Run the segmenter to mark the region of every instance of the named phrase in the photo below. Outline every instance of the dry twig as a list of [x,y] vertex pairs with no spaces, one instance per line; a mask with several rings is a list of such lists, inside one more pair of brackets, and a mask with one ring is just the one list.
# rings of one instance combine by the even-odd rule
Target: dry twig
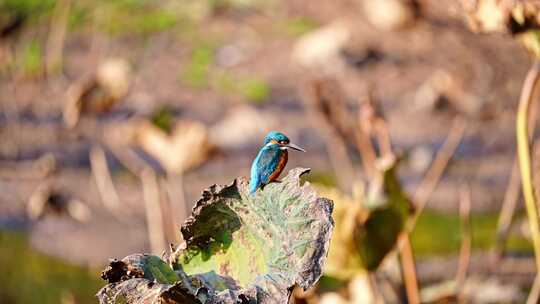
[[411,244],[409,232],[405,231],[400,235],[399,245],[399,253],[401,258],[401,262],[406,291],[407,295],[407,299],[409,304],[420,304],[420,298],[418,282],[416,271],[416,267],[414,259],[412,246]]
[[526,302],[528,304],[537,304],[539,299],[540,299],[540,275],[538,274],[536,274],[534,282]]
[[114,213],[117,211],[121,204],[108,167],[105,154],[101,147],[93,147],[90,152],[90,161],[92,174],[98,189],[103,205],[108,209]]
[[172,233],[172,239],[177,243],[181,243],[181,236],[177,219],[186,219],[189,214],[190,214],[188,206],[186,203],[185,198],[184,185],[183,174],[168,174],[164,181],[164,186],[166,190],[168,198],[168,203],[169,213],[168,219],[170,226],[168,230]]
[[354,124],[352,118],[348,112],[342,90],[339,85],[335,80],[327,79],[322,79],[311,82],[308,86],[305,99],[307,107],[313,115],[316,126],[321,130],[325,139],[329,158],[338,178],[341,189],[349,189],[351,184],[355,177],[352,161],[347,153],[347,142],[354,142],[352,132]]
[[374,165],[377,157],[375,148],[371,140],[370,131],[371,124],[373,117],[376,113],[376,108],[373,102],[371,90],[367,93],[367,99],[359,104],[358,121],[358,125],[355,131],[356,146],[361,156],[363,166],[366,176],[369,178],[373,177],[375,170]]
[[461,224],[461,245],[459,257],[458,269],[456,275],[456,293],[459,299],[463,289],[470,262],[472,244],[471,225],[470,213],[471,205],[471,193],[468,185],[463,185],[460,189],[459,209]]
[[447,138],[441,149],[440,149],[422,181],[413,195],[413,201],[416,205],[416,210],[409,224],[409,231],[413,230],[417,220],[424,209],[431,195],[435,189],[447,165],[458,146],[463,136],[467,124],[460,118],[455,118],[453,122]]
[[159,254],[166,249],[166,246],[164,238],[163,220],[160,205],[160,193],[157,178],[154,171],[147,167],[141,174],[141,179],[143,190],[144,199],[146,211],[146,215],[149,239],[152,253]]
[[67,28],[72,2],[71,0],[61,0],[56,3],[51,19],[50,32],[48,37],[45,64],[47,75],[52,75],[62,64],[64,44],[66,36]]
[[[374,100],[372,90],[371,88],[368,93],[368,98],[364,102],[360,104],[359,117],[360,128],[368,138],[373,137],[377,139],[381,157],[388,155],[392,155],[392,148],[390,136],[387,124],[382,110],[379,104]],[[375,149],[369,140],[370,148],[364,148],[369,154],[368,149],[374,152]],[[369,160],[369,155],[364,156],[363,150],[359,149],[361,155]]]

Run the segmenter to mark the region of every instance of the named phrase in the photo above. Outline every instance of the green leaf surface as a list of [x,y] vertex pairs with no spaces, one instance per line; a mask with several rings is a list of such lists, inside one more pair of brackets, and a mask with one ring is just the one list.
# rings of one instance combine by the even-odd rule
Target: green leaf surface
[[333,204],[330,200],[318,197],[308,182],[301,185],[300,176],[310,170],[298,168],[292,170],[282,181],[271,184],[253,194],[249,194],[248,180],[240,178],[227,186],[212,186],[205,191],[181,229],[185,243],[167,256],[171,268],[157,257],[139,254],[127,257],[121,261],[112,261],[110,266],[105,270],[103,276],[110,283],[97,294],[102,303],[287,303],[293,286],[297,285],[306,289],[314,285],[322,273],[322,267],[326,259],[333,223],[331,216]]

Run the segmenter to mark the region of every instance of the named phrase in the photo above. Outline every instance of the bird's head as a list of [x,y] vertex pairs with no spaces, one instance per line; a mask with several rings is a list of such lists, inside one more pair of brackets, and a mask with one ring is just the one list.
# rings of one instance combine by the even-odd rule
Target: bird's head
[[272,131],[267,134],[267,135],[264,140],[264,146],[267,147],[278,148],[282,150],[293,149],[299,151],[306,152],[304,149],[294,144],[290,143],[290,142],[289,138],[282,133],[276,131]]

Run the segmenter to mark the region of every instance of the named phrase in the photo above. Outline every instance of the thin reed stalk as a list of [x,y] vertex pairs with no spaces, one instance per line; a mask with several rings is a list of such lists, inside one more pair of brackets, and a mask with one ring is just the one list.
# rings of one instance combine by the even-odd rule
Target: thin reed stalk
[[520,169],[521,173],[522,187],[532,238],[537,271],[540,271],[540,231],[538,214],[532,178],[531,161],[530,151],[528,120],[530,107],[534,90],[539,80],[540,70],[540,60],[535,60],[528,72],[522,88],[516,120],[516,126],[517,146]]
[[456,118],[453,122],[446,140],[433,161],[424,178],[413,195],[413,201],[415,204],[416,209],[414,214],[408,224],[408,231],[412,231],[419,217],[426,206],[428,201],[435,189],[446,168],[448,163],[454,154],[464,134],[466,127],[466,122],[460,118]]
[[401,263],[407,298],[409,304],[420,304],[420,295],[417,276],[416,271],[416,265],[414,259],[413,251],[410,239],[410,234],[405,230],[400,236],[400,241],[399,252],[401,259]]

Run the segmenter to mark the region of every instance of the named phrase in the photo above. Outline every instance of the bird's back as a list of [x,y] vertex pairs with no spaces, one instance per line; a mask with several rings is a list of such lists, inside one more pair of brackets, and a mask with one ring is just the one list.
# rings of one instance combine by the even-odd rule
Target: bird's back
[[254,161],[252,165],[251,171],[250,192],[253,193],[259,188],[277,178],[285,166],[287,161],[287,151],[279,149],[271,149],[264,147],[259,153]]

